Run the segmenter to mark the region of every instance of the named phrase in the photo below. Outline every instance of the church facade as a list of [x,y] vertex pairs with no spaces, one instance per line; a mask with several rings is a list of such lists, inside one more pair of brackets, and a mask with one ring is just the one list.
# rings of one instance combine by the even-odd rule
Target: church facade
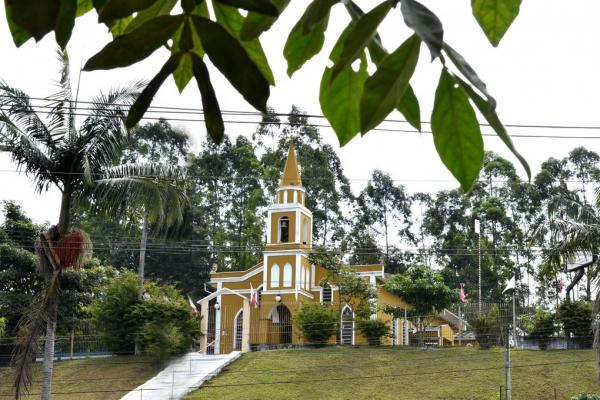
[[[306,191],[303,186],[294,148],[290,147],[282,178],[273,203],[268,207],[266,220],[267,239],[262,262],[243,271],[225,272],[211,272],[209,285],[216,291],[197,302],[200,304],[202,337],[200,350],[212,354],[227,353],[235,350],[246,351],[264,348],[299,346],[308,344],[293,321],[294,315],[305,302],[329,303],[340,308],[339,334],[331,337],[330,343],[349,344],[366,344],[366,340],[356,328],[354,313],[350,304],[341,304],[336,287],[320,286],[328,271],[319,265],[311,265],[308,255],[312,247],[313,214],[306,206]],[[385,269],[383,264],[370,265],[353,265],[348,267],[377,290],[377,299],[372,308],[379,310],[385,305],[392,306],[398,309],[410,309],[409,305],[384,289]],[[384,339],[384,344],[401,345],[408,343],[410,324],[403,319],[379,311],[371,316],[388,321],[391,333],[390,337]]]

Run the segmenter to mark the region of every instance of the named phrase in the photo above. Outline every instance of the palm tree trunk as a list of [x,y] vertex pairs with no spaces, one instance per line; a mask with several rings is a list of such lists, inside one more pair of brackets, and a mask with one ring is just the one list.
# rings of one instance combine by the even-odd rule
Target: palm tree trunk
[[56,308],[54,311],[54,316],[49,319],[47,323],[44,351],[43,370],[43,380],[41,394],[41,400],[50,400],[51,396],[54,354],[56,323]]
[[63,235],[68,232],[70,225],[70,208],[71,204],[72,196],[68,187],[69,185],[65,183],[65,188],[62,194],[61,202],[61,206],[58,226],[59,234]]

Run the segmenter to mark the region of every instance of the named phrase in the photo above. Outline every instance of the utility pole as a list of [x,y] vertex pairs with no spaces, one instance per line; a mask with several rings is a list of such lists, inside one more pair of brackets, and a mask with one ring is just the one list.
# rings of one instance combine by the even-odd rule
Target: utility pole
[[[138,277],[139,285],[138,298],[140,301],[143,300],[144,290],[144,280],[145,258],[147,242],[148,232],[148,216],[147,212],[144,216],[140,246],[140,251],[138,269]],[[136,339],[134,349],[134,354],[138,356],[141,355],[141,346],[138,340]]]
[[509,329],[507,329],[506,342],[506,360],[505,365],[506,375],[505,380],[506,378],[505,387],[505,400],[511,400],[511,369],[510,348],[509,333]]
[[482,285],[481,280],[482,282],[481,261],[481,238],[480,221],[477,219],[475,219],[475,231],[478,235],[478,310],[480,315],[482,312]]

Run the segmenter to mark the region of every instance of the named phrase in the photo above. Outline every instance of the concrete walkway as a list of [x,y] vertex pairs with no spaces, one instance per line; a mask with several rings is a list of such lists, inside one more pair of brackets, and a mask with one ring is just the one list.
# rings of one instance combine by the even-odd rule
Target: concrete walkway
[[185,395],[198,388],[206,381],[217,375],[224,367],[241,356],[241,352],[233,352],[229,354],[221,355],[205,355],[193,352],[185,355],[173,361],[157,375],[121,398],[121,400],[171,400],[182,399]]

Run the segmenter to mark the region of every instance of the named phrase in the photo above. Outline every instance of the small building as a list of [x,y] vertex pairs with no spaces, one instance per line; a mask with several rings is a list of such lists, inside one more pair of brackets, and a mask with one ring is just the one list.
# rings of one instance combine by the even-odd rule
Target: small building
[[[202,340],[201,350],[211,354],[227,353],[235,350],[246,351],[270,348],[303,346],[308,345],[293,322],[293,316],[304,302],[314,302],[329,303],[340,308],[340,333],[330,339],[330,344],[367,344],[356,328],[354,313],[351,304],[342,304],[336,287],[322,287],[321,283],[328,271],[321,266],[310,264],[308,255],[312,247],[313,214],[306,206],[306,191],[303,186],[293,145],[289,150],[282,178],[273,203],[268,207],[266,221],[268,235],[262,262],[243,271],[221,272],[211,272],[209,285],[216,291],[200,300]],[[384,339],[384,345],[409,345],[409,331],[412,325],[401,317],[397,318],[380,310],[384,304],[399,309],[410,309],[409,305],[385,289],[385,269],[383,264],[370,265],[354,265],[349,267],[377,289],[377,297],[372,318],[380,318],[388,321],[391,329],[391,337]],[[256,304],[250,304],[251,292],[257,296]]]

